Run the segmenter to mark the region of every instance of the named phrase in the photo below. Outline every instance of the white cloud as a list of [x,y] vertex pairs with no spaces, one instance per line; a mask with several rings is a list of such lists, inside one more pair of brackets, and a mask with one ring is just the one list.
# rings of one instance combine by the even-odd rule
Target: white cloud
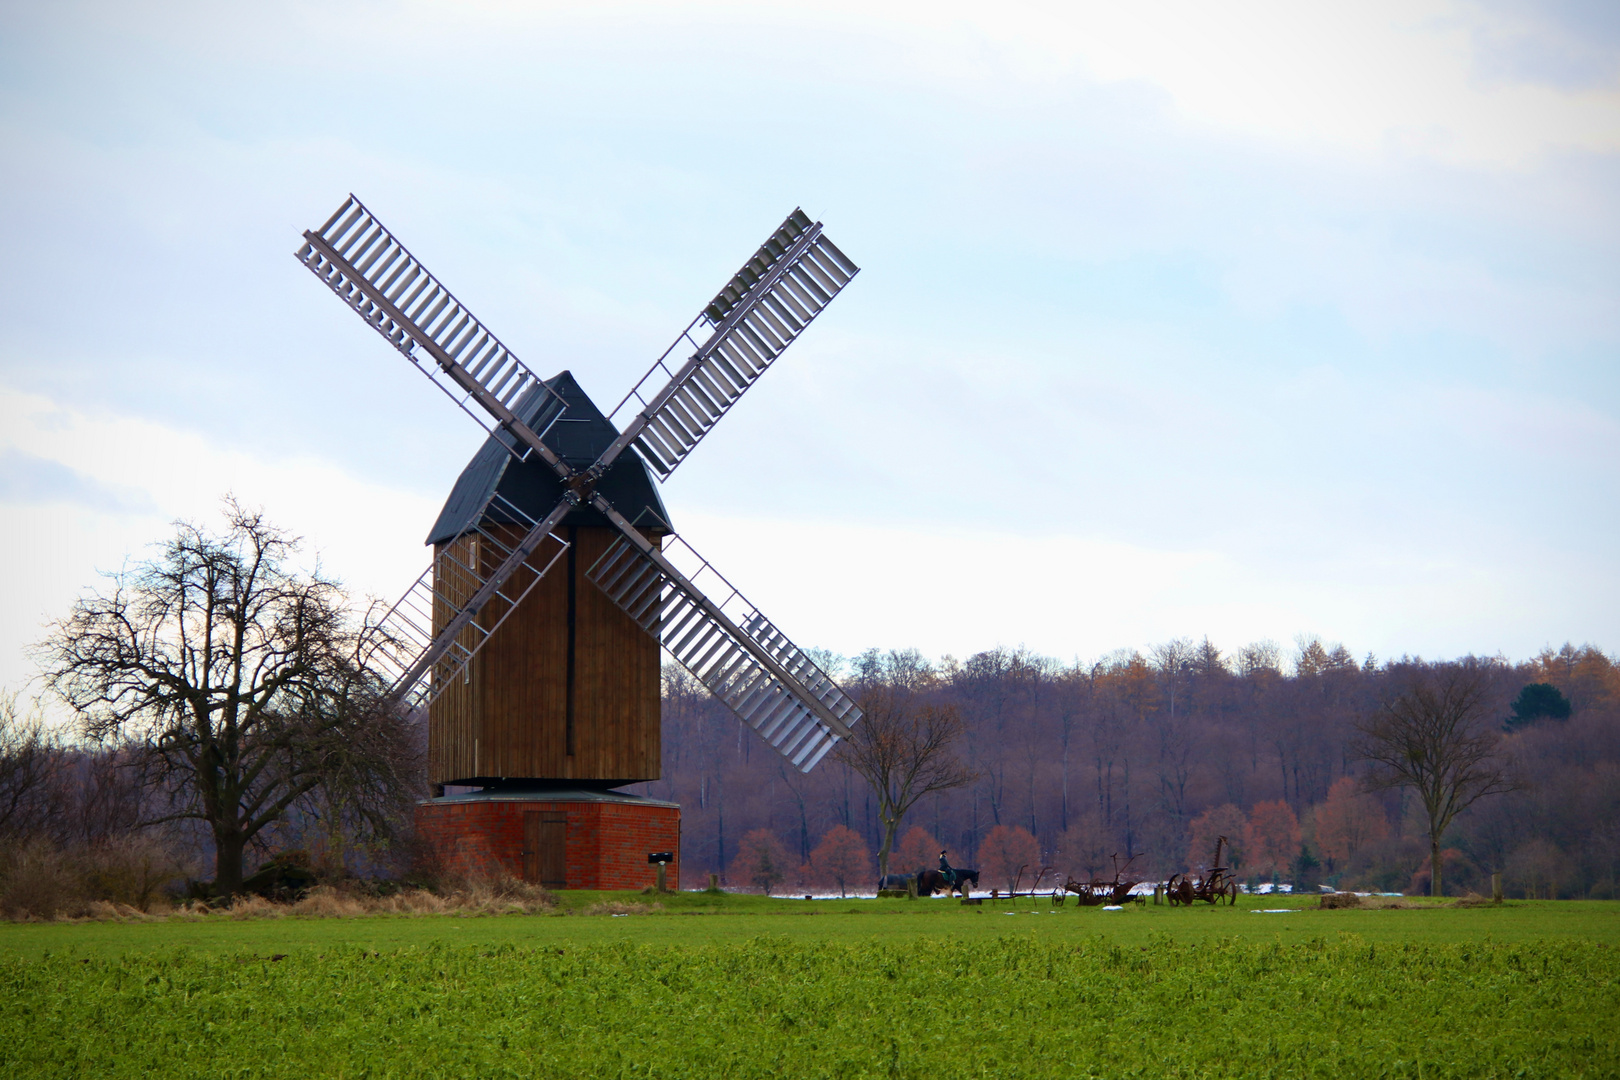
[[[1094,658],[1116,649],[1205,634],[1226,650],[1260,639],[1288,640],[1309,626],[1359,652],[1458,655],[1468,651],[1524,656],[1567,631],[1548,618],[1540,597],[1566,593],[1595,566],[1570,564],[1522,567],[1511,577],[1462,538],[1437,536],[1415,560],[1406,549],[1368,543],[1281,554],[1260,547],[1152,548],[1075,535],[1042,535],[985,529],[914,529],[718,516],[688,511],[681,518],[682,536],[797,643],[852,654],[866,648],[918,647],[926,654],[963,656],[995,645],[1024,646],[1065,660]],[[1579,613],[1596,619],[1615,591],[1605,587]]]
[[427,563],[421,540],[439,505],[432,500],[362,480],[329,462],[295,455],[279,460],[250,456],[189,432],[131,416],[81,411],[48,398],[0,385],[0,459],[6,460],[12,481],[0,489],[0,511],[8,525],[0,534],[0,564],[15,569],[7,574],[6,615],[0,622],[0,686],[16,688],[34,674],[23,649],[41,636],[46,621],[65,615],[77,594],[99,583],[97,575],[150,555],[149,545],[166,537],[175,518],[218,523],[219,498],[232,491],[248,506],[262,506],[272,522],[305,539],[305,555],[319,555],[327,572],[342,578],[354,591],[395,599]]
[[205,5],[180,3],[10,11],[1,38],[0,179],[18,212],[0,220],[7,339],[0,346],[0,472],[10,606],[0,631],[0,683],[15,682],[17,648],[88,583],[232,490],[322,549],[332,572],[389,596],[421,567],[420,540],[476,432],[291,261],[296,236],[354,188],[538,371],[570,367],[608,407],[785,209],[800,199],[868,270],[681,471],[669,495],[675,521],[802,643],[967,652],[1002,641],[1067,656],[1206,631],[1222,645],[1313,628],[1359,649],[1527,652],[1566,633],[1611,642],[1620,598],[1610,547],[1616,492],[1616,96],[1600,65],[1560,79],[1520,39],[1549,33],[1529,4],[1011,4]]
[[[788,28],[784,43],[803,33],[842,34],[869,45],[854,56],[886,55],[909,75],[890,78],[989,88],[994,95],[1021,95],[1080,80],[1138,84],[1158,89],[1186,121],[1234,132],[1354,153],[1429,157],[1456,162],[1523,166],[1553,147],[1608,152],[1620,149],[1620,91],[1609,63],[1604,78],[1591,77],[1592,62],[1574,33],[1524,5],[1480,5],[1462,0],[1367,0],[1351,4],[1304,4],[1289,0],[1240,0],[1219,4],[1186,0],[1131,5],[1103,0],[1014,0],[994,5],[955,0],[915,0],[877,4],[844,0],[766,7],[727,1],[714,3],[564,5],[482,4],[485,25],[528,34],[545,25],[635,34],[635,28],[707,26],[717,36],[770,35],[772,26]],[[439,22],[440,8],[419,5],[417,31]],[[860,80],[881,77],[863,66],[847,74]],[[1541,61],[1517,62],[1528,50]],[[1584,77],[1562,77],[1568,67]]]

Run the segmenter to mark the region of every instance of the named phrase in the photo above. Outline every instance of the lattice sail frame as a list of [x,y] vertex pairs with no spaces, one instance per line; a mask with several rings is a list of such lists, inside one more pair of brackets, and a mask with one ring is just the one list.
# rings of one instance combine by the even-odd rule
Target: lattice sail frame
[[[549,518],[536,522],[510,501],[493,492],[474,518],[476,525],[453,541],[442,545],[431,563],[377,625],[374,661],[391,678],[393,693],[412,706],[426,708],[464,672],[473,657],[565,553],[569,542],[553,531],[557,524]],[[448,627],[459,622],[459,631],[447,636],[447,647],[433,655],[435,625]],[[559,545],[549,558],[536,565],[532,556],[547,536]],[[495,510],[514,524],[485,525],[485,516]],[[472,602],[491,581],[493,590],[473,607]],[[523,530],[516,541],[509,533]]]
[[[608,418],[617,424],[634,400],[643,407],[629,419],[611,453],[632,444],[663,480],[667,478],[715,424],[860,270],[799,209],[795,210],[627,393]],[[672,358],[689,346],[693,351],[679,367],[671,370]],[[663,389],[650,393],[662,381]]]
[[[797,768],[808,773],[860,717],[860,710],[840,687],[684,540],[671,534],[661,549],[665,560],[683,572],[676,578],[622,535],[587,571],[585,576],[607,594],[705,686]],[[841,720],[845,730],[837,730],[734,639],[714,613],[715,607],[777,661],[809,695]]]
[[[442,551],[382,621],[372,651],[396,675],[392,693],[417,705],[432,703],[558,560],[567,544],[552,533],[569,512],[588,503],[616,525],[622,535],[587,575],[797,768],[808,773],[861,716],[840,688],[687,544],[673,535],[662,552],[593,489],[621,452],[633,445],[664,480],[727,410],[859,270],[796,208],[614,410],[615,417],[633,397],[645,406],[589,470],[578,474],[545,445],[541,436],[564,412],[562,401],[479,321],[352,195],[320,229],[305,232],[298,259],[520,460],[535,453],[565,481],[567,495],[538,522],[502,500],[501,512],[528,529],[515,543],[481,524]],[[541,566],[530,560],[548,535],[558,540],[559,551]],[[689,359],[672,373],[668,361],[685,340],[695,348]],[[717,605],[696,582],[706,578],[718,583],[724,599]],[[641,393],[663,371],[668,383],[649,399]],[[693,332],[705,325],[714,328],[700,343]],[[486,550],[500,559],[487,574]],[[535,409],[534,394],[551,395]],[[494,617],[480,619],[494,601]],[[480,523],[497,495],[477,515]],[[669,555],[683,556],[685,571]]]

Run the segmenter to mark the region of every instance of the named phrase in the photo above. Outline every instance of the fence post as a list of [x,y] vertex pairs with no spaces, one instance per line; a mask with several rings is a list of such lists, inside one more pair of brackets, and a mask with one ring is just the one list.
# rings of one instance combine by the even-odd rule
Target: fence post
[[712,891],[718,891],[719,887],[718,874],[711,872],[708,876],[709,883],[708,888]]
[[1162,904],[1163,886],[1160,884],[1155,884],[1153,892],[1153,904],[1158,905]]

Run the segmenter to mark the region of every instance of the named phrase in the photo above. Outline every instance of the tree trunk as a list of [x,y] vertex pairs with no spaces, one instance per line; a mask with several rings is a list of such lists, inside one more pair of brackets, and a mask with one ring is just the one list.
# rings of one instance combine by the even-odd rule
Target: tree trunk
[[888,874],[889,858],[894,846],[894,838],[899,823],[898,819],[891,822],[885,818],[884,825],[883,841],[878,854],[879,881],[881,882]]
[[1069,807],[1069,748],[1065,741],[1062,757],[1061,812],[1061,830],[1066,831],[1068,827]]
[[234,830],[226,833],[215,832],[216,870],[214,888],[217,895],[228,898],[240,892],[243,878],[243,861],[246,839],[239,831]]
[[1431,835],[1431,897],[1442,897],[1442,877],[1440,847],[1440,841],[1438,835]]

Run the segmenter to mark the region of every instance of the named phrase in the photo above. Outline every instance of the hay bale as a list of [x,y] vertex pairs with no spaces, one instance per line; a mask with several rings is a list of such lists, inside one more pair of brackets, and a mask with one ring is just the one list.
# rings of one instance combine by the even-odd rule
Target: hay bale
[[1321,897],[1320,904],[1321,909],[1336,909],[1357,908],[1362,906],[1362,898],[1353,892],[1337,892],[1330,894],[1326,894]]

